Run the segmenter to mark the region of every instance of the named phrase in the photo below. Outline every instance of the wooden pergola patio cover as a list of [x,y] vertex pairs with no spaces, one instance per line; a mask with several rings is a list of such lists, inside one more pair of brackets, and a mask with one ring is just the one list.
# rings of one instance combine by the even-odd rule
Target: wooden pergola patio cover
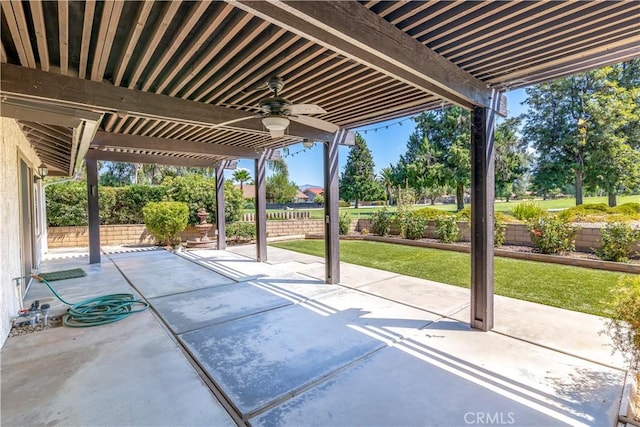
[[[264,82],[277,75],[287,83],[281,95],[295,103],[318,103],[328,112],[318,117],[347,129],[413,114],[450,103],[474,111],[474,238],[474,262],[489,267],[492,215],[492,129],[496,110],[501,111],[501,92],[640,56],[640,1],[338,1],[118,2],[114,1],[56,2],[34,1],[2,1],[0,58],[2,79],[0,88],[2,116],[16,118],[38,154],[54,174],[71,175],[84,158],[204,166],[235,158],[261,158],[266,149],[280,148],[305,139],[324,142],[328,164],[336,141],[333,134],[292,122],[285,137],[273,140],[257,118],[219,127],[224,122],[254,113],[259,100],[271,95]],[[473,275],[472,284],[485,277],[482,292],[492,283],[492,272],[485,268]],[[326,165],[328,185],[337,184],[337,171]]]

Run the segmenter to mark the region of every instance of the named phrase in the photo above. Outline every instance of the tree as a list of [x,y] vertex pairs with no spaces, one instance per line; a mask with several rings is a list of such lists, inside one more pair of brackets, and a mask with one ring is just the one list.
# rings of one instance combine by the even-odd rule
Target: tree
[[392,204],[392,195],[391,191],[395,184],[396,186],[395,179],[395,173],[391,164],[389,167],[384,167],[379,173],[378,177],[378,181],[385,191],[386,196],[387,204]]
[[583,186],[595,191],[602,189],[608,193],[610,205],[615,205],[617,192],[636,186],[637,151],[640,141],[638,120],[639,108],[640,63],[636,60],[627,63],[605,67],[527,89],[529,112],[525,117],[524,134],[538,152],[535,173],[544,173],[543,177],[534,177],[534,183],[564,186],[573,180],[576,196],[576,205],[582,204]]
[[289,179],[288,167],[284,159],[279,159],[275,160],[269,160],[268,163],[269,168],[275,173],[266,179],[266,196],[267,200],[273,203],[289,203],[294,200],[298,190],[297,185]]
[[232,176],[232,179],[240,184],[240,190],[243,190],[243,183],[251,181],[251,177],[249,172],[248,170],[243,168],[238,168],[240,169],[235,170]]
[[458,211],[464,208],[464,190],[469,185],[471,176],[470,153],[471,138],[470,131],[470,114],[461,108],[454,106],[421,114],[415,118],[416,124],[416,131],[411,135],[407,147],[407,153],[402,156],[398,164],[398,169],[404,169],[406,183],[418,193],[424,195],[428,189],[432,201],[449,187],[455,188]]
[[407,142],[407,152],[401,156],[396,169],[400,172],[397,174],[403,178],[396,184],[410,187],[419,197],[428,196],[434,202],[436,197],[443,194],[442,164],[437,164],[438,154],[430,143],[427,137],[420,129],[416,129]]
[[526,170],[527,157],[526,148],[526,144],[518,134],[518,129],[520,122],[520,118],[509,118],[498,124],[495,131],[495,189],[497,197],[503,197],[508,202],[514,190],[514,183],[522,178]]
[[[197,216],[197,210],[203,207],[210,213],[210,218],[215,218],[216,210],[216,185],[215,178],[207,177],[200,174],[187,174],[189,175],[174,177],[166,177],[163,182],[163,185],[167,186],[167,200],[172,201],[187,202],[189,209],[189,224],[194,225],[199,224],[199,219]],[[239,220],[242,213],[243,196],[241,191],[233,186],[232,182],[226,181],[224,189],[225,207],[225,221],[230,222]]]
[[266,181],[266,197],[269,202],[274,203],[289,203],[294,200],[298,190],[296,184],[288,180],[288,175],[281,172],[278,172],[268,177]]
[[129,185],[133,183],[137,172],[136,164],[120,162],[106,162],[103,166],[107,170],[100,173],[100,184],[106,186],[113,186],[115,187]]
[[344,200],[353,200],[355,203],[355,208],[359,208],[359,201],[366,201],[377,200],[383,197],[383,191],[381,187],[375,179],[373,157],[363,137],[356,132],[355,145],[350,149],[345,168],[341,176],[339,190],[340,198]]
[[585,105],[584,138],[588,135],[599,155],[593,157],[587,167],[587,183],[594,187],[603,188],[608,195],[609,206],[614,207],[617,203],[616,197],[619,192],[627,192],[636,188],[640,185],[640,152],[630,144],[635,142],[633,128],[640,118],[640,109],[637,104],[640,99],[640,88],[636,87],[626,88],[620,85],[617,80],[620,76],[616,67],[602,67],[594,74],[602,81],[601,88],[587,100]]

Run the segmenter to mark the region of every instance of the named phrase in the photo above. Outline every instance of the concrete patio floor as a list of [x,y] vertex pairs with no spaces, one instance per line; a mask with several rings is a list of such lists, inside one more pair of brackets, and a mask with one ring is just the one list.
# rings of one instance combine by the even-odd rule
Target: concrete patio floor
[[[468,328],[469,290],[343,263],[341,285],[325,285],[323,259],[268,247],[269,263],[255,263],[255,245],[233,247],[226,251],[202,250],[173,254],[163,250],[109,250],[101,265],[89,265],[87,256],[49,257],[40,271],[83,267],[88,277],[52,282],[62,296],[73,301],[105,293],[130,292],[148,299],[153,309],[110,325],[85,329],[60,328],[8,339],[1,351],[2,363],[1,425],[231,425],[244,422],[252,425],[333,426],[361,425],[416,426],[514,425],[521,426],[587,425],[612,427],[616,422],[625,376],[621,360],[611,355],[601,318],[503,297],[496,297],[496,326],[494,332],[481,333]],[[53,301],[47,288],[34,282],[25,300]]]

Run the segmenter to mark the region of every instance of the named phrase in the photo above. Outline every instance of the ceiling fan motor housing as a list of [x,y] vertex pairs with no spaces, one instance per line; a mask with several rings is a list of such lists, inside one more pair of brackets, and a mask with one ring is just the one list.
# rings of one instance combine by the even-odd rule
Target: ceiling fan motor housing
[[260,101],[259,106],[266,114],[274,116],[284,116],[290,114],[290,110],[291,102],[283,98],[277,97],[267,98]]

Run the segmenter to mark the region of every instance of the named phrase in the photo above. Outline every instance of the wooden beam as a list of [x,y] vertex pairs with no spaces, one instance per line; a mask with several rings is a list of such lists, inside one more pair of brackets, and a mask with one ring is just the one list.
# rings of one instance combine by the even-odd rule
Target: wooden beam
[[157,164],[161,164],[174,166],[197,167],[212,167],[220,159],[213,159],[167,156],[153,154],[107,151],[91,149],[87,151],[86,159],[134,163]]
[[68,3],[64,1],[57,3],[58,10],[59,48],[59,58],[60,72],[65,75],[68,73],[69,59],[69,10]]
[[85,8],[84,13],[80,56],[79,65],[79,77],[82,79],[86,78],[88,58],[91,36],[91,31],[93,23],[93,19],[95,8],[95,0],[86,0],[84,3]]
[[478,107],[472,111],[471,188],[472,193],[471,242],[471,302],[470,306],[471,314],[470,324],[472,328],[488,331],[492,329],[494,324],[494,159],[495,155],[494,140],[495,115],[490,109]]
[[325,231],[324,235],[325,241],[325,282],[328,284],[336,284],[340,282],[340,263],[339,240],[339,210],[338,203],[339,199],[338,188],[339,184],[338,177],[338,171],[339,167],[338,158],[338,145],[343,142],[347,136],[347,132],[343,130],[336,133],[334,139],[323,146],[324,160],[324,201]]
[[217,164],[215,169],[216,177],[216,219],[217,241],[217,249],[222,250],[226,249],[226,232],[225,209],[224,187],[225,187],[224,171],[227,161],[222,161]]
[[382,18],[368,10],[357,2],[349,1],[324,2],[320,8],[315,2],[274,0],[270,2],[247,0],[239,0],[232,3],[238,7],[341,54],[355,61],[422,90],[439,96],[453,103],[469,109],[475,106],[489,107],[491,103],[491,92],[484,83],[411,37]]
[[259,158],[255,160],[255,202],[256,224],[256,260],[259,262],[267,262],[266,229],[266,161],[271,157],[273,150],[265,150]]
[[113,80],[115,86],[120,86],[122,78],[132,56],[135,48],[149,16],[155,1],[149,0],[149,1],[140,2],[138,11],[135,20],[135,24],[131,26],[130,32],[127,38],[126,48],[122,57],[117,63],[114,75]]
[[50,105],[34,102],[9,99],[0,99],[0,116],[13,118],[24,121],[36,122],[51,125],[56,125],[66,127],[78,127],[84,119],[94,121],[99,119],[101,115],[88,111],[56,105]]
[[[0,95],[9,98],[36,100],[45,103],[59,104],[102,113],[123,114],[135,117],[163,120],[212,128],[217,128],[222,123],[252,116],[246,112],[158,94],[118,87],[103,83],[50,73],[9,64],[0,63]],[[332,133],[291,122],[288,128],[288,134],[296,138],[318,141],[330,141],[333,137]],[[233,127],[251,131],[265,131],[261,121],[256,118],[233,123]]]
[[86,159],[87,183],[88,211],[89,256],[89,263],[92,264],[100,263],[100,231],[99,208],[98,183],[98,174],[97,161]]
[[49,71],[49,59],[47,42],[46,37],[46,32],[43,9],[41,0],[30,0],[30,4],[34,28],[36,36],[40,67],[44,71]]
[[254,159],[259,157],[259,153],[254,150],[245,147],[241,147],[211,143],[203,143],[184,140],[154,137],[98,131],[91,145],[93,147],[114,147],[144,150],[150,150],[188,154],[204,154],[238,158]]

